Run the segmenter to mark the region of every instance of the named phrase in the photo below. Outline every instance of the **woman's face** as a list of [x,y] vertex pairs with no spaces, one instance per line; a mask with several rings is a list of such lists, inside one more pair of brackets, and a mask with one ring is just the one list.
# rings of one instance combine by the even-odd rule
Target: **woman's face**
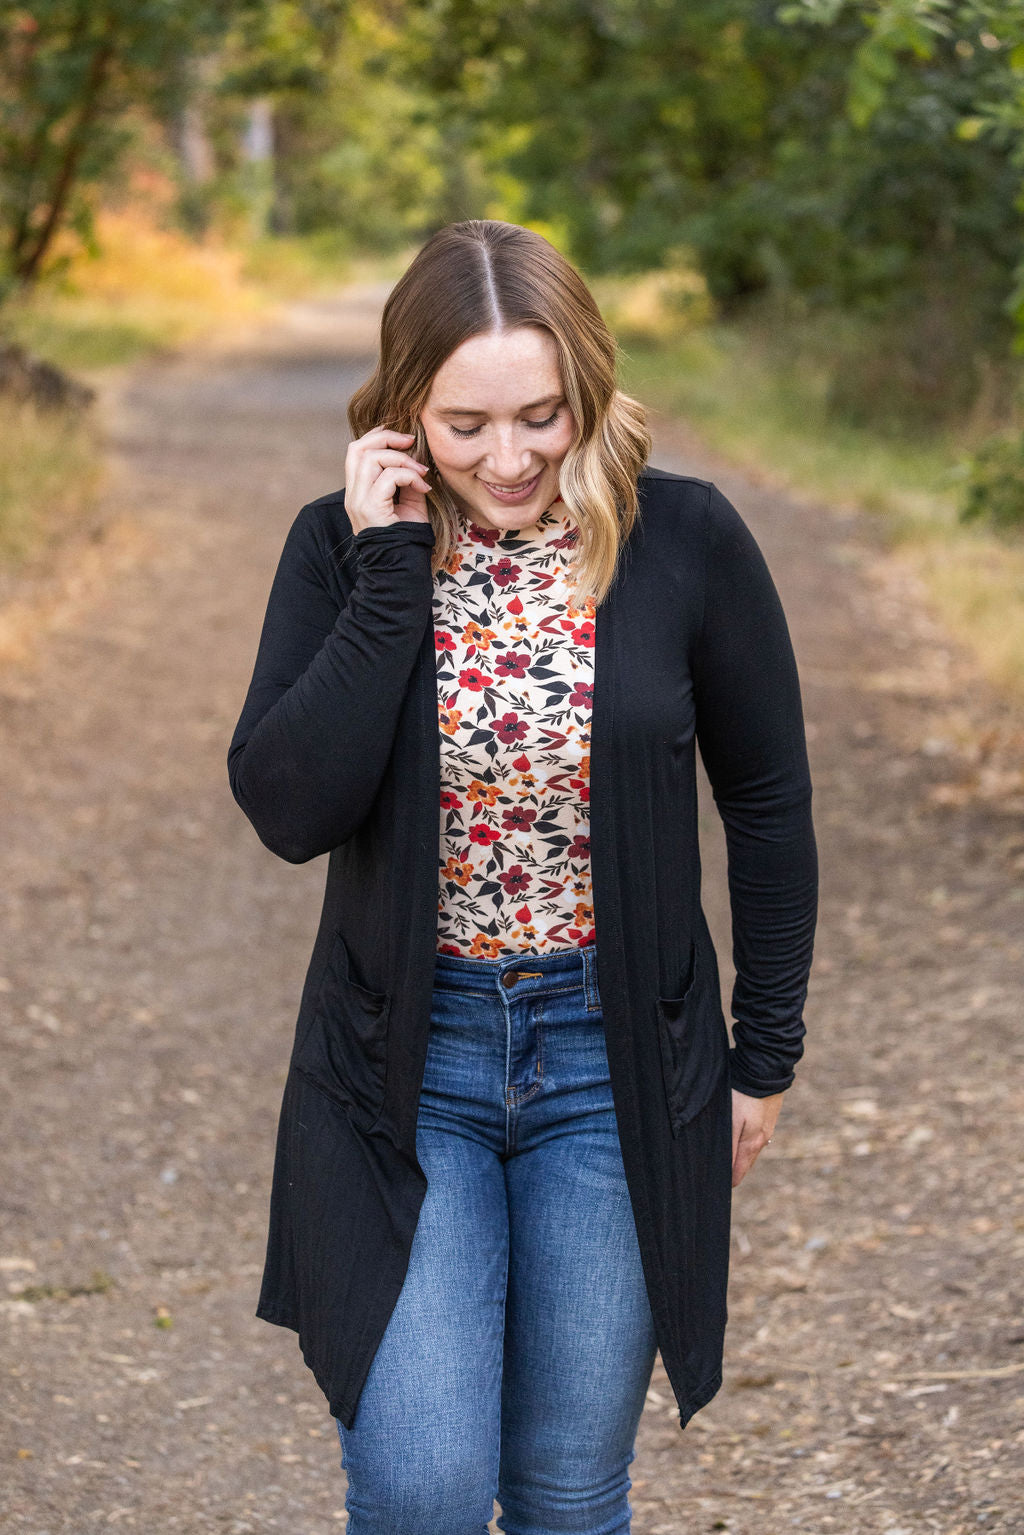
[[510,531],[534,524],[559,494],[559,468],[573,440],[576,426],[564,397],[556,344],[547,329],[533,325],[473,336],[456,349],[437,372],[421,420],[433,460],[461,511],[484,526]]

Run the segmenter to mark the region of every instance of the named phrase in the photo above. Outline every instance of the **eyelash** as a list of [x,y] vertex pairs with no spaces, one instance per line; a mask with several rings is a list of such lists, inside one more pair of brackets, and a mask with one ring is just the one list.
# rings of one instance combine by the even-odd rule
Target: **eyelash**
[[[527,426],[537,430],[549,428],[559,419],[560,409],[556,409],[552,416],[541,422],[525,422]],[[470,429],[461,429],[449,424],[449,430],[454,436],[465,438],[475,436],[480,430],[480,426]]]

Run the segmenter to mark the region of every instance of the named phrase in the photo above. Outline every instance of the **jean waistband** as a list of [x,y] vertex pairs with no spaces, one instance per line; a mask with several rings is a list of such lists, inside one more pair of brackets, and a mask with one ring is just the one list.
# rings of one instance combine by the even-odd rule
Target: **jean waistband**
[[452,986],[479,989],[499,988],[507,994],[521,995],[574,985],[582,987],[586,993],[588,1006],[596,1006],[599,1002],[595,944],[538,953],[527,952],[490,959],[437,952],[434,980]]

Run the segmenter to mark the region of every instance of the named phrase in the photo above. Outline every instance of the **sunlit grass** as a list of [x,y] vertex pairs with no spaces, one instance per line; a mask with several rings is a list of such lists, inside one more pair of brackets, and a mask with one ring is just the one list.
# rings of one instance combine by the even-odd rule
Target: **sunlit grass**
[[974,654],[982,671],[997,687],[1024,701],[1024,539],[961,523],[958,514],[966,439],[936,432],[927,436],[889,435],[840,421],[828,410],[826,369],[781,347],[775,356],[762,335],[715,322],[697,327],[680,326],[663,341],[652,340],[649,333],[621,333],[623,387],[660,412],[685,418],[710,447],[745,469],[768,475],[783,487],[870,512],[891,544],[921,577],[935,612],[950,632]]
[[101,254],[93,257],[77,250],[60,280],[52,279],[4,308],[2,319],[4,332],[47,359],[69,369],[101,368],[124,363],[158,350],[195,341],[243,325],[271,311],[280,296],[268,282],[262,285],[245,273],[246,253],[215,239],[202,244],[126,211],[101,211],[96,222]]
[[627,389],[663,413],[685,417],[712,447],[742,466],[770,471],[779,481],[837,502],[850,502],[887,515],[893,527],[938,518],[948,525],[955,519],[956,494],[953,479],[960,454],[937,437],[931,441],[888,437],[834,419],[827,408],[825,371],[773,359],[752,338],[718,324],[684,332],[667,345],[624,337],[623,381]]

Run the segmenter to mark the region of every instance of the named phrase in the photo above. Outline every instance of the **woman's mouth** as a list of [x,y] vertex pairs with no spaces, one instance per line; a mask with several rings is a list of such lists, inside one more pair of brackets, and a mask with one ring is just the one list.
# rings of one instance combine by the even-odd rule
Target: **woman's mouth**
[[538,472],[530,481],[522,482],[517,486],[504,487],[485,480],[481,481],[496,500],[504,504],[519,504],[528,500],[536,489],[543,470]]

